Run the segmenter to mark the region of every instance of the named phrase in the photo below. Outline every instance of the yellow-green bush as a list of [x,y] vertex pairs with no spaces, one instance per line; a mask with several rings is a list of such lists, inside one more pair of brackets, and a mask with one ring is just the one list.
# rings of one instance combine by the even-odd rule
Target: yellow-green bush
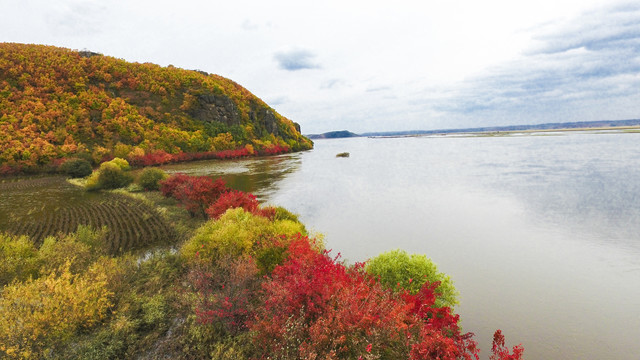
[[428,258],[424,255],[420,254],[408,254],[405,250],[396,249],[381,254],[370,260],[364,269],[369,273],[380,277],[381,282],[393,288],[397,288],[398,284],[403,289],[407,289],[413,294],[417,293],[425,282],[433,283],[439,280],[440,284],[436,291],[441,294],[436,298],[435,305],[439,307],[445,306],[452,307],[458,304],[457,296],[458,292],[455,288],[452,281],[448,275],[438,272],[436,265]]
[[36,278],[42,274],[47,274],[60,268],[65,264],[69,262],[71,273],[77,273],[84,270],[98,258],[103,252],[101,241],[107,229],[97,231],[88,226],[80,225],[75,233],[57,237],[47,237],[38,249],[27,236],[17,236],[0,233],[0,287],[14,281],[24,281],[30,278]]
[[42,358],[43,354],[59,345],[73,336],[78,330],[92,327],[104,318],[112,304],[110,298],[112,294],[107,288],[107,279],[105,274],[91,269],[82,275],[73,275],[70,270],[70,261],[49,275],[21,283],[15,282],[5,287],[0,298],[0,356],[10,358]]
[[103,189],[113,189],[127,186],[128,185],[133,182],[133,176],[128,173],[130,168],[129,164],[126,160],[119,158],[115,158],[112,160],[101,164],[99,168],[90,175],[85,185],[86,189],[91,191]]
[[38,253],[37,249],[27,236],[16,236],[8,234],[0,233],[0,288],[14,280],[23,281],[31,277],[37,276],[40,265]]
[[143,189],[148,190],[159,190],[159,182],[167,178],[166,172],[161,169],[157,168],[149,167],[151,168],[145,168],[141,173],[138,178],[137,182]]
[[231,256],[235,257],[255,255],[256,246],[264,246],[263,242],[269,242],[284,236],[283,241],[300,233],[304,234],[305,230],[303,225],[290,220],[279,220],[271,221],[266,218],[254,215],[240,208],[229,210],[217,220],[210,220],[198,229],[193,237],[185,243],[181,250],[181,254],[189,262],[204,264],[210,264],[224,256]]
[[130,170],[130,165],[127,160],[120,158],[117,157],[109,161],[102,163],[101,166],[109,164],[113,164],[119,167],[121,170],[126,171]]

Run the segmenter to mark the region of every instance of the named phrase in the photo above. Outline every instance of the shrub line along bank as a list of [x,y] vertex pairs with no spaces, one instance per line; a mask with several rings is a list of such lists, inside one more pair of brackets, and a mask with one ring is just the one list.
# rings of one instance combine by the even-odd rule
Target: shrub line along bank
[[[291,147],[280,145],[273,145],[257,150],[251,145],[244,145],[246,146],[231,150],[214,151],[200,152],[181,152],[174,154],[169,153],[163,150],[158,150],[142,155],[131,155],[127,157],[128,163],[134,167],[142,167],[163,165],[167,164],[203,160],[224,160],[237,159],[255,156],[265,156],[286,154],[292,152]],[[0,176],[15,175],[30,173],[40,173],[38,172],[51,173],[61,172],[71,175],[65,168],[65,163],[78,159],[75,158],[64,158],[52,160],[49,164],[37,168],[25,168],[17,166],[0,165]],[[101,158],[101,163],[114,159],[114,155],[109,155]]]
[[[278,216],[278,209],[271,207],[261,208],[253,194],[225,190],[224,182],[206,177],[176,174],[159,182],[162,195],[176,198],[194,216],[201,214],[217,220],[202,227],[195,236],[182,247],[182,253],[190,263],[197,265],[191,272],[196,294],[196,317],[200,323],[221,328],[230,336],[251,333],[261,352],[255,357],[260,359],[277,358],[375,359],[386,358],[435,359],[478,359],[479,350],[472,333],[462,333],[459,324],[459,316],[453,313],[457,292],[446,275],[439,273],[433,263],[424,256],[414,255],[398,250],[385,253],[375,258],[367,266],[363,263],[347,266],[336,257],[331,257],[323,245],[308,237],[304,229],[292,236],[290,224],[288,234],[279,231],[247,237],[222,232],[221,228],[232,219],[234,232],[252,232],[256,225],[272,222],[282,224],[291,219],[290,213]],[[512,354],[504,344],[504,337],[499,330],[495,332],[491,359],[512,360],[521,359],[523,347],[515,346]],[[219,272],[226,273],[224,277],[213,275]]]

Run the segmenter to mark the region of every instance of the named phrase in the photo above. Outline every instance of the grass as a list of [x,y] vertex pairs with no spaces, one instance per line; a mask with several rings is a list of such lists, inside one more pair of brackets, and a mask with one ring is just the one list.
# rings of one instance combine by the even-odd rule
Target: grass
[[205,223],[206,219],[190,216],[186,209],[179,206],[177,200],[165,197],[158,191],[151,191],[131,192],[127,190],[115,190],[125,195],[136,199],[156,209],[159,214],[176,230],[177,236],[176,243],[180,243],[192,236],[195,230]]

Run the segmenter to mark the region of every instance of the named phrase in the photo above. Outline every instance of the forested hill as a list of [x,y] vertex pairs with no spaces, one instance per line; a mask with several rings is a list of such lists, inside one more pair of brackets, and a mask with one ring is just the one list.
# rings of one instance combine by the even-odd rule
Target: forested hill
[[281,115],[246,89],[231,80],[201,71],[185,70],[171,66],[163,67],[148,63],[134,63],[88,51],[77,51],[50,46],[0,43],[0,173],[17,169],[34,170],[54,166],[65,158],[77,157],[89,159],[95,164],[115,156],[139,162],[154,163],[220,156],[226,157],[276,153],[309,149],[313,143],[301,135],[299,126]]

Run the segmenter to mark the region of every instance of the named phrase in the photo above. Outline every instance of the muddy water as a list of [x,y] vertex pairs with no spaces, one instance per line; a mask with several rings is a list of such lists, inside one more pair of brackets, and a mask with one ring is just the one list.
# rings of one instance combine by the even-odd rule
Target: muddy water
[[[223,176],[231,186],[258,194],[261,199],[297,212],[308,227],[325,234],[328,245],[351,261],[361,261],[394,247],[427,254],[445,272],[450,274],[461,294],[461,304],[456,310],[461,314],[464,330],[474,332],[485,357],[490,349],[492,332],[500,327],[510,343],[523,343],[527,359],[635,359],[640,351],[640,164],[640,134],[572,132],[500,137],[422,137],[416,138],[319,140],[312,151],[279,157],[228,162],[203,162],[166,167],[170,171]],[[350,152],[350,158],[335,158],[336,153]]]

